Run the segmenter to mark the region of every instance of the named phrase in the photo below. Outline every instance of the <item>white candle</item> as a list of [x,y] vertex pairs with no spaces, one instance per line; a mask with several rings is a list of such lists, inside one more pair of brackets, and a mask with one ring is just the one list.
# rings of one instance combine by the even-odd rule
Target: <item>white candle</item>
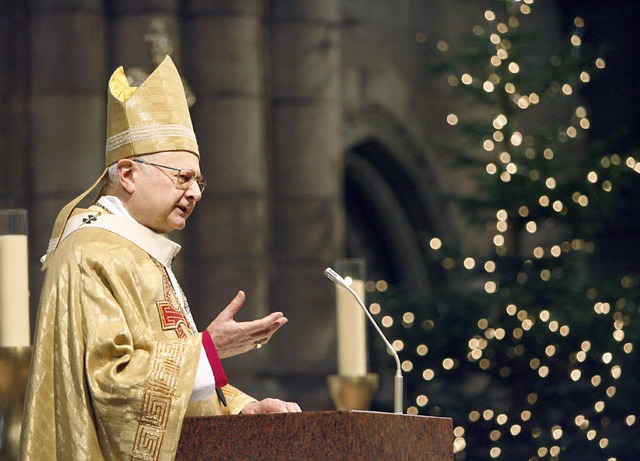
[[[365,313],[349,291],[336,285],[337,326],[338,338],[337,346],[338,352],[338,372],[340,376],[363,376],[367,374],[366,324]],[[365,296],[364,280],[353,280],[350,287],[357,293],[364,302]]]
[[27,235],[0,235],[0,347],[21,347],[30,345],[29,306],[28,269]]

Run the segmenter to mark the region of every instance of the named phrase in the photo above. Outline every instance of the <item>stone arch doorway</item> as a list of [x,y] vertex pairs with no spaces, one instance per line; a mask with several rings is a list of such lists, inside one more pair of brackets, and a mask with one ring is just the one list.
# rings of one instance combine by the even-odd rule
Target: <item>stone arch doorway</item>
[[422,235],[431,229],[431,212],[421,196],[419,177],[398,159],[390,149],[377,139],[367,139],[352,146],[345,155],[345,170],[344,199],[346,214],[346,254],[350,257],[363,257],[367,259],[370,279],[383,279],[396,286],[404,286],[422,295],[428,295],[432,286],[441,276],[439,269],[428,266]]

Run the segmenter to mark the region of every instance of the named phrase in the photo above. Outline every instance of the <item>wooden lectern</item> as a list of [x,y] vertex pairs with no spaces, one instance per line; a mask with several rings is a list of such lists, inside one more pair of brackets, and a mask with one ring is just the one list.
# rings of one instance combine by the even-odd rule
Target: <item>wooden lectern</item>
[[329,460],[333,461],[376,460],[402,460],[453,461],[453,434],[452,419],[445,418],[358,411],[321,411],[283,414],[222,416],[185,419],[177,453],[176,460],[229,460],[302,461]]

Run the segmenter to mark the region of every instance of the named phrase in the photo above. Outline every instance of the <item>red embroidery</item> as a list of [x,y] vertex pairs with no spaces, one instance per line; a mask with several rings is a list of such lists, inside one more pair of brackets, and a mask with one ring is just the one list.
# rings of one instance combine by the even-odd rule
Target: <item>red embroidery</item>
[[173,287],[164,268],[160,266],[159,267],[163,274],[162,280],[164,299],[156,302],[162,330],[167,331],[174,330],[178,338],[184,339],[192,333],[192,328],[185,315],[184,311],[179,307]]
[[178,337],[181,338],[187,338],[189,329],[185,316],[183,312],[174,308],[168,301],[157,301],[156,303],[158,310],[163,331],[171,330],[175,330]]

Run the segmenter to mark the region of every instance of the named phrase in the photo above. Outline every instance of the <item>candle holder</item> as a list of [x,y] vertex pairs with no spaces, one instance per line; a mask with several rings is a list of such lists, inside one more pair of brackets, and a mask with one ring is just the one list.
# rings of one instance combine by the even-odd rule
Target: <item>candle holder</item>
[[327,379],[329,391],[337,410],[370,410],[373,397],[378,389],[379,379],[379,374],[370,373],[362,376],[351,376],[329,375]]
[[32,347],[0,347],[0,459],[18,459],[23,407],[28,378]]

